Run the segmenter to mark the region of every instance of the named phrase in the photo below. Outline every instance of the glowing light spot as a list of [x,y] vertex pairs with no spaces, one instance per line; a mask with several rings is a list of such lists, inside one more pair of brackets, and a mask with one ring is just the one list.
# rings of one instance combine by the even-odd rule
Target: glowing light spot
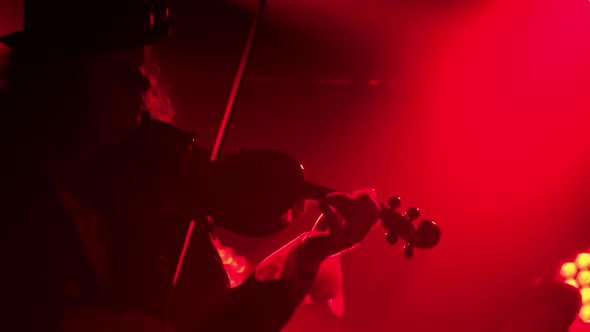
[[562,265],[560,271],[560,275],[564,278],[563,282],[577,288],[580,292],[583,306],[580,311],[579,314],[580,319],[585,323],[590,323],[590,252],[578,254],[574,262],[567,262]]
[[590,323],[590,305],[584,305],[580,311],[579,316],[582,320],[583,321],[587,323]]
[[239,274],[244,272],[246,269],[246,261],[243,257],[237,256],[239,257],[235,257],[235,258],[231,264],[233,271]]
[[590,271],[583,271],[579,273],[577,279],[578,284],[582,287],[586,287],[590,285]]
[[579,288],[579,286],[576,280],[572,279],[569,279],[565,280],[565,283],[577,288]]
[[573,263],[573,262],[569,262],[562,265],[561,270],[560,272],[563,277],[567,279],[571,279],[575,277],[578,271],[576,264]]
[[368,84],[372,86],[376,86],[380,84],[381,83],[377,80],[371,79],[372,80],[368,80]]
[[221,244],[218,244],[218,251],[221,259],[223,263],[223,266],[229,279],[231,287],[236,287],[244,281],[244,277],[243,273],[245,273],[247,269],[248,264],[246,258],[241,256],[235,255],[231,247],[222,246]]
[[222,248],[218,250],[219,254],[221,259],[224,264],[230,264],[232,263],[234,254],[232,249],[227,247],[222,247]]
[[584,288],[580,290],[581,295],[582,299],[582,303],[585,304],[590,304],[590,288]]
[[590,266],[590,253],[582,253],[577,256],[575,263],[579,269],[584,270],[588,270]]

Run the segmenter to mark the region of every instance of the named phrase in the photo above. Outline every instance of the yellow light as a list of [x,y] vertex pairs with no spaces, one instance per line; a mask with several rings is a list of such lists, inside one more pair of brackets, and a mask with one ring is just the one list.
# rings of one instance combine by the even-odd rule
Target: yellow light
[[580,311],[579,316],[582,320],[583,321],[587,323],[590,323],[590,305],[584,305]]
[[576,288],[579,288],[579,286],[576,280],[572,279],[567,279],[565,282],[565,283],[570,285]]
[[584,270],[588,270],[590,266],[590,253],[582,253],[578,255],[575,261],[575,263],[579,269]]
[[233,259],[233,254],[234,256],[233,250],[229,247],[221,247],[218,251],[221,259],[224,264],[231,264],[231,263]]
[[577,279],[578,284],[582,287],[586,287],[590,285],[590,271],[583,271],[579,273]]
[[590,304],[590,288],[586,288],[588,287],[581,289],[580,294],[581,292],[582,302],[584,304]]
[[232,260],[231,266],[234,272],[238,273],[243,273],[246,269],[246,264],[247,266],[246,260],[245,258],[240,256],[235,256],[233,262]]
[[241,266],[235,271],[239,274],[243,273],[246,269],[246,266],[243,265]]
[[562,265],[561,270],[560,272],[563,277],[567,279],[571,279],[574,278],[578,271],[576,264],[572,262],[569,262]]

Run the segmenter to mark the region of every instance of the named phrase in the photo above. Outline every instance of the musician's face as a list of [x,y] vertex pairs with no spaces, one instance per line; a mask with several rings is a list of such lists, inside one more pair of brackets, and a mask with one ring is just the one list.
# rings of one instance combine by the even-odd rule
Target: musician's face
[[137,120],[143,109],[143,97],[150,87],[150,83],[142,73],[141,68],[144,60],[142,48],[95,55],[88,58],[82,66],[82,81],[85,86],[83,90],[88,94],[84,99],[89,116],[86,120],[89,131],[97,140],[96,144],[105,145],[111,144],[121,139],[137,126]]

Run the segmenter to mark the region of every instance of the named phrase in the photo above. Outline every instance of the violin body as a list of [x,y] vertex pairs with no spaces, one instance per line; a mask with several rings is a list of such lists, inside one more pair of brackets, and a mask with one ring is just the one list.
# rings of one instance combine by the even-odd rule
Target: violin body
[[215,183],[209,186],[213,199],[208,202],[206,209],[217,224],[240,234],[255,237],[271,235],[281,231],[289,225],[290,220],[282,218],[293,206],[298,200],[303,199],[304,175],[301,165],[294,159],[286,154],[270,150],[239,150],[220,157],[213,168]]
[[195,145],[191,134],[163,122],[143,118],[139,127],[128,139],[100,153],[92,163],[87,178],[93,205],[102,211],[120,210],[132,204],[138,208],[149,206],[165,209],[173,205],[184,218],[194,217],[198,213],[205,214],[213,219],[216,225],[227,228],[239,234],[256,237],[275,234],[289,225],[282,217],[303,195],[305,181],[302,167],[295,159],[286,154],[270,150],[240,150],[221,156],[213,163],[209,162],[207,151]]

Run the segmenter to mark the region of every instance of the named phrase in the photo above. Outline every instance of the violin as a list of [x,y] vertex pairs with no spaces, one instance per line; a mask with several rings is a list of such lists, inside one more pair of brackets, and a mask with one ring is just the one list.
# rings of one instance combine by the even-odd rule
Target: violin
[[[111,156],[102,160],[114,160],[118,164],[109,166],[102,163],[95,163],[99,169],[132,170],[133,174],[125,172],[125,179],[111,174],[104,178],[93,176],[96,182],[104,186],[108,177],[124,196],[135,197],[137,193],[130,195],[126,189],[152,193],[159,197],[142,199],[148,202],[157,202],[167,199],[160,196],[181,197],[191,211],[188,215],[201,213],[211,217],[215,224],[240,234],[252,237],[261,237],[278,233],[290,225],[291,220],[282,217],[298,202],[305,200],[319,201],[337,190],[306,181],[303,166],[289,154],[272,150],[258,150],[241,149],[222,155],[213,163],[207,158],[208,152],[195,144],[192,133],[183,131],[167,123],[151,119],[147,111],[141,118],[139,128],[128,139],[110,152]],[[401,202],[398,197],[392,197],[385,204],[381,204],[380,224],[386,231],[386,240],[393,245],[401,238],[406,243],[404,251],[406,257],[411,258],[414,248],[432,248],[440,241],[441,231],[434,221],[422,220],[415,227],[414,222],[419,216],[418,208],[409,208],[403,215],[397,212]],[[103,192],[113,193],[113,189],[107,189]],[[100,192],[95,185],[93,192]]]
[[[305,180],[304,169],[294,158],[287,154],[271,150],[246,150],[242,149],[221,157],[215,168],[218,184],[216,195],[222,200],[217,202],[236,202],[227,207],[213,205],[211,212],[213,218],[234,231],[249,236],[263,236],[276,233],[289,225],[289,220],[281,218],[298,200],[322,200],[328,195],[337,191]],[[386,204],[381,203],[380,224],[386,231],[385,239],[391,244],[397,243],[400,238],[405,242],[404,251],[405,257],[412,258],[414,248],[432,248],[439,242],[441,235],[440,229],[434,221],[421,220],[416,227],[413,222],[419,218],[419,208],[409,208],[403,215],[395,210],[401,206],[400,197],[391,197]]]

